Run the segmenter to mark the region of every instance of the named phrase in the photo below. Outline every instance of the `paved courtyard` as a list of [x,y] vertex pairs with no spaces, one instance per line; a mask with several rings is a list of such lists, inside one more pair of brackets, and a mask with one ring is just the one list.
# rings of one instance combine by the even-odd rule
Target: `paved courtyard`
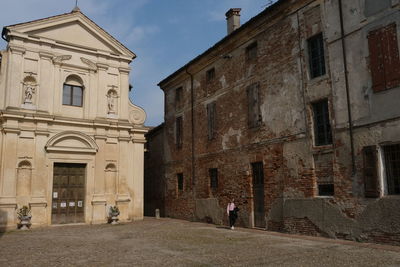
[[400,266],[400,247],[383,246],[371,244],[364,244],[335,240],[287,235],[250,229],[238,228],[233,231],[219,226],[168,219],[145,218],[145,220],[128,224],[114,225],[97,225],[55,226],[27,231],[11,231],[0,236],[0,266]]

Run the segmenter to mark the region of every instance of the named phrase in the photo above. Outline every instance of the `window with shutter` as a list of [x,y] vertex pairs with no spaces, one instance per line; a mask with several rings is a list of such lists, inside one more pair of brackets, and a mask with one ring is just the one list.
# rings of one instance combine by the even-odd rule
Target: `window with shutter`
[[391,24],[387,26],[373,31],[368,34],[368,39],[370,63],[370,67],[372,82],[372,88],[374,92],[379,92],[388,89],[400,86],[400,64],[396,24]]
[[248,124],[249,128],[252,128],[260,126],[262,121],[261,113],[260,108],[259,89],[259,85],[258,83],[254,83],[247,88],[248,108]]
[[214,138],[215,134],[215,130],[216,110],[216,103],[214,102],[210,102],[212,103],[207,104],[207,111],[208,129],[208,140],[212,140]]
[[376,146],[368,146],[363,148],[363,163],[364,183],[365,197],[376,198],[380,196],[380,190],[378,174],[377,155],[377,150]]

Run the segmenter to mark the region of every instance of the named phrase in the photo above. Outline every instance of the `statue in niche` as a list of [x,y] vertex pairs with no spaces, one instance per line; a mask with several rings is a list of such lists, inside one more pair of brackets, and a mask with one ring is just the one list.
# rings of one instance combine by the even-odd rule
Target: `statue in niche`
[[27,84],[25,90],[25,98],[24,103],[32,103],[32,99],[34,92],[35,94],[35,89],[34,85],[30,84]]
[[107,95],[108,113],[109,114],[115,114],[116,110],[116,103],[115,103],[117,96],[117,94],[115,90],[109,90],[108,94]]
[[36,92],[36,88],[37,86],[35,78],[31,75],[25,78],[23,83],[24,87],[24,104],[32,104],[34,95]]

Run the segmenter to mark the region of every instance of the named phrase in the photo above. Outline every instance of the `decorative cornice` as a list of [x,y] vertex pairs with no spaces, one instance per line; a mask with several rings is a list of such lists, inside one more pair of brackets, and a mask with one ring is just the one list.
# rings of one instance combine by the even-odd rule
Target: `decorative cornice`
[[131,137],[129,136],[122,136],[118,137],[119,142],[120,141],[124,141],[128,142],[131,141]]
[[131,70],[131,68],[119,67],[118,69],[121,74],[129,74]]
[[44,59],[48,59],[52,60],[54,58],[54,54],[49,52],[42,51],[40,52],[39,53],[40,58]]
[[109,66],[106,64],[102,63],[98,63],[97,64],[96,63],[98,70],[103,70],[104,71],[108,70]]
[[51,133],[47,130],[36,130],[34,132],[36,137],[37,136],[49,136],[50,134]]
[[27,50],[23,47],[12,45],[13,46],[9,46],[9,48],[11,52],[11,53],[16,54],[18,54],[23,55],[26,51]]
[[7,134],[7,133],[11,133],[18,134],[18,136],[21,132],[22,131],[18,128],[10,127],[5,127],[1,130],[3,130],[3,132]]

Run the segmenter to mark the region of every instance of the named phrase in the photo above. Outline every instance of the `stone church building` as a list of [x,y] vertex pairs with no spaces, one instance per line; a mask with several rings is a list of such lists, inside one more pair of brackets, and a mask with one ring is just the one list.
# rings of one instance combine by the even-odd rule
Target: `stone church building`
[[13,228],[17,225],[16,210],[26,204],[32,210],[32,225],[44,225],[70,223],[106,223],[109,206],[116,205],[120,208],[120,221],[140,220],[143,216],[143,156],[146,128],[143,124],[146,117],[144,110],[130,102],[129,65],[136,55],[83,14],[79,9],[75,8],[72,12],[51,17],[4,27],[1,37],[8,42],[6,50],[1,51],[0,94],[0,227]]

